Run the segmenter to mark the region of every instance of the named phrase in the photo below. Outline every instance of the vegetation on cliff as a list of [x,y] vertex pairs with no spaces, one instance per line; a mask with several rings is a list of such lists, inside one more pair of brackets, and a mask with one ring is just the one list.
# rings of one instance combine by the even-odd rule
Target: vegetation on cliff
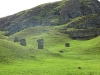
[[[10,16],[6,17],[0,19],[0,70],[0,74],[3,75],[100,75],[100,59],[100,9],[100,3],[96,0],[63,0],[63,1],[52,3],[44,4],[31,9],[20,12]],[[38,44],[37,40],[38,40],[43,38],[44,42],[44,48],[42,49],[38,49]],[[20,45],[20,39],[24,39],[26,41],[25,46]],[[66,43],[70,45],[66,48]],[[10,36],[5,36],[5,35],[9,35]]]
[[[56,26],[65,24],[71,21],[71,19],[73,19],[77,17],[78,17],[82,16],[81,17],[89,15],[97,14],[100,13],[100,5],[99,1],[95,0],[65,0],[61,1],[52,3],[49,3],[37,6],[37,7],[23,11],[10,16],[6,17],[0,19],[0,30],[5,30],[9,31],[9,34],[7,35],[10,35],[20,31],[27,28],[35,26]],[[100,16],[97,18],[96,19],[100,20]],[[92,27],[93,27],[96,25],[94,24]],[[85,22],[85,20],[82,21]],[[89,24],[87,23],[86,23],[87,25]],[[80,26],[80,24],[77,25]],[[99,24],[100,26],[100,21]]]

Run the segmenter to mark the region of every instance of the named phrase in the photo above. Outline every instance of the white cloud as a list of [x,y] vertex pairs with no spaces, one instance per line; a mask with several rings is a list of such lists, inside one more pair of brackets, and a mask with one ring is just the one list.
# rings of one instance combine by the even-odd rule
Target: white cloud
[[44,3],[52,2],[57,1],[61,1],[59,0],[0,0],[0,17],[7,16],[7,15],[11,15],[17,12],[31,8]]
[[[57,1],[61,1],[59,0],[0,0],[0,17],[5,17],[3,16],[11,15],[17,12],[31,8],[44,3],[52,2]],[[99,0],[99,1],[100,1],[100,0]]]

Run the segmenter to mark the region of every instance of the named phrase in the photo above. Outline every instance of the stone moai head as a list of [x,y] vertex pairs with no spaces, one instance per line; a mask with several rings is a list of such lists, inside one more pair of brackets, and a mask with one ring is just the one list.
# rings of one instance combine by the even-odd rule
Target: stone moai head
[[26,46],[26,39],[20,39],[20,45],[25,46]]
[[18,38],[16,36],[14,39],[14,42],[19,42]]
[[70,47],[70,43],[65,43],[65,47]]
[[37,40],[38,44],[38,49],[43,49],[44,44],[44,40],[43,39],[39,39]]

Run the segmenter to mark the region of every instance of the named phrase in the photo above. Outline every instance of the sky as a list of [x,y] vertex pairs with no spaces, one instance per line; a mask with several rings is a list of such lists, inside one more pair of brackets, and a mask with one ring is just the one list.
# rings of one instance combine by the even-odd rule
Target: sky
[[21,11],[32,8],[41,4],[47,3],[50,2],[61,1],[59,0],[0,0],[0,18],[3,17],[14,14]]
[[[59,0],[0,0],[0,18],[3,17],[14,14],[21,11],[32,8],[41,4],[47,3],[50,2],[61,1]],[[100,0],[99,0],[99,1],[100,1]]]

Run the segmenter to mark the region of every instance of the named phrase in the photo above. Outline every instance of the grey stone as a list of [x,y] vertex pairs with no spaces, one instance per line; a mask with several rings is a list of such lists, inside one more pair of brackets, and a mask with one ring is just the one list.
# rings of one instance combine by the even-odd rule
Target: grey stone
[[43,39],[39,39],[37,40],[38,44],[38,49],[43,49],[44,47],[44,40]]
[[20,45],[25,46],[26,46],[26,39],[20,39]]
[[70,47],[70,43],[65,43],[65,47]]
[[14,42],[19,42],[18,38],[16,36],[14,39]]
[[83,69],[80,67],[78,67],[78,69]]
[[100,36],[100,30],[98,29],[88,29],[80,30],[81,29],[78,30],[74,31],[76,30],[68,32],[68,34],[69,34],[71,38],[76,39],[91,39],[98,36],[99,34]]

